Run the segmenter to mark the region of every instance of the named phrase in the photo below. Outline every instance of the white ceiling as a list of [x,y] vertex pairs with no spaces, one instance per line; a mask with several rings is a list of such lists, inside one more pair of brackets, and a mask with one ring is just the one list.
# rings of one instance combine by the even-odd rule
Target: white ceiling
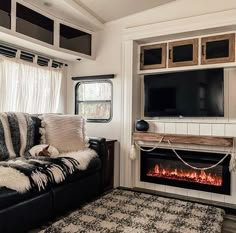
[[86,28],[93,30],[101,29],[104,23],[119,19],[127,16],[147,10],[152,8],[172,2],[177,0],[21,0],[54,16],[61,19]]
[[90,12],[90,13],[103,22],[107,22],[115,20],[143,11],[162,5],[171,2],[175,0],[75,0],[79,5],[83,7]]

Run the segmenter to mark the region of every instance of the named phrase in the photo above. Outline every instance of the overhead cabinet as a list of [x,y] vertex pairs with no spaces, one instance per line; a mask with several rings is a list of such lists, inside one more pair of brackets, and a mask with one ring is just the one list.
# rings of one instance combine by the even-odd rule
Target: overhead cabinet
[[60,24],[60,47],[66,49],[77,52],[82,53],[87,55],[91,55],[91,42],[92,38],[91,34],[85,32],[68,26],[63,24]]
[[16,31],[27,36],[34,38],[49,44],[53,45],[54,25],[54,21],[51,19],[28,8],[18,3],[16,5]]
[[201,60],[201,64],[213,64],[217,63],[234,62],[235,60],[235,32],[231,34],[213,36],[202,38],[201,43],[202,48]]
[[166,63],[167,57],[167,46],[168,48],[168,67],[177,67],[184,66],[197,65],[198,63],[198,39],[193,39],[189,40],[175,41],[174,42],[158,44],[153,45],[141,46],[140,53],[140,69],[143,70],[154,69],[165,68],[167,67]]
[[152,69],[165,68],[166,66],[166,55],[167,43],[162,43],[164,44],[159,44],[143,46],[141,47],[140,60],[140,69],[143,70]]
[[[32,7],[32,9],[23,3],[25,1],[22,1],[22,4],[17,1],[7,0],[0,0],[0,31],[2,27],[9,29],[13,34],[17,33],[16,36],[20,36],[19,33],[23,35],[28,37],[28,39],[32,38],[45,43],[50,47],[56,50],[68,50],[66,51],[62,51],[74,56],[83,57],[82,54],[87,58],[92,57],[92,33],[89,33],[88,30],[80,30],[75,26],[68,26],[64,24],[59,22],[59,28],[57,31],[57,21],[55,27],[55,22],[54,17],[47,14],[46,13],[47,17],[42,13],[37,11],[37,8]],[[57,40],[59,37],[59,47]],[[10,25],[14,25],[12,29]],[[14,22],[11,22],[13,18]],[[12,13],[12,8],[14,10]]]
[[144,45],[140,46],[140,70],[147,70],[164,68],[170,68],[201,65],[210,64],[225,63],[230,62],[235,62],[235,33],[228,34],[218,35],[206,37],[199,37],[191,39],[181,40],[149,45]]
[[0,26],[10,29],[11,27],[11,0],[1,0],[0,3]]
[[192,40],[187,40],[171,42],[168,45],[169,50],[168,63],[168,67],[173,67],[188,66],[197,65],[198,63],[198,39],[190,39]]

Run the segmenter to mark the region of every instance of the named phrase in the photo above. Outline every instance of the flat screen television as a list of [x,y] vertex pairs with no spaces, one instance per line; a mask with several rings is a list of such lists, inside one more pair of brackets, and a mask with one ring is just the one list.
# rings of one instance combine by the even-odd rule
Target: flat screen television
[[147,117],[173,116],[184,117],[224,117],[224,68],[218,68],[216,69],[211,69],[191,71],[149,75],[144,75],[144,116]]

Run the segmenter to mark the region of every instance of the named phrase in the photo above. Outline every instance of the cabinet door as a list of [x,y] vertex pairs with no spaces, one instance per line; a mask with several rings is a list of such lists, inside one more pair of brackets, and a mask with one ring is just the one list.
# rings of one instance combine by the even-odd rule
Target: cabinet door
[[167,45],[165,42],[164,44],[160,44],[143,46],[141,47],[140,62],[140,69],[143,70],[152,69],[165,68],[166,66],[166,49]]
[[4,0],[0,1],[0,26],[10,29],[11,27],[11,0]]
[[197,65],[198,63],[198,39],[191,39],[189,40],[177,41],[169,43],[169,50],[168,67],[173,67],[188,66]]
[[53,45],[54,24],[53,20],[37,12],[18,3],[16,3],[16,32],[18,32],[25,35],[44,42]]
[[91,52],[92,47],[91,42],[92,44],[92,35],[83,31],[73,28],[63,24],[60,24],[60,47],[66,49],[77,52],[85,54],[91,56],[92,50]]
[[201,60],[201,64],[212,64],[217,63],[234,62],[235,60],[235,34],[233,33],[231,34],[215,36],[214,36],[202,38],[201,42],[202,48]]

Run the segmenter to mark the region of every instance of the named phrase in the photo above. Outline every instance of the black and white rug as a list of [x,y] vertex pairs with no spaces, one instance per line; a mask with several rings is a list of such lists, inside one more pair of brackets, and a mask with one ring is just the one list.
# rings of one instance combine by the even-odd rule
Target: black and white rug
[[54,223],[46,229],[39,232],[42,233],[111,233],[188,233],[220,233],[223,221],[224,214],[224,210],[210,206],[193,203],[146,194],[122,190],[114,190],[114,191],[89,204],[85,205],[84,207],[73,212],[66,217]]

